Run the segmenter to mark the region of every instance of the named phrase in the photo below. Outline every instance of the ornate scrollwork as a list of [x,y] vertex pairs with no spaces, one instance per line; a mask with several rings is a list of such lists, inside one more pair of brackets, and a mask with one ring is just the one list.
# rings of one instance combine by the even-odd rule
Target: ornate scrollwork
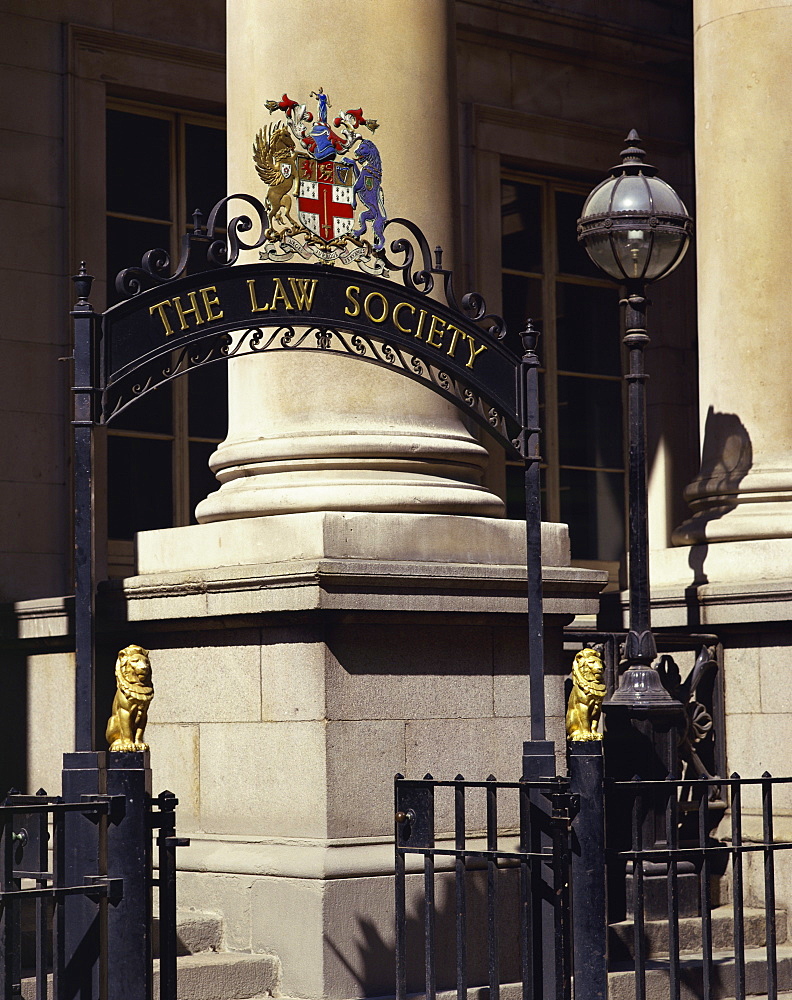
[[[264,248],[259,255],[262,259],[280,262],[288,260],[297,252],[306,259],[312,257],[326,265],[353,264],[366,273],[382,276],[399,275],[404,287],[427,297],[434,291],[437,279],[442,280],[446,304],[461,316],[480,325],[483,331],[499,341],[507,335],[503,317],[487,312],[486,302],[480,292],[470,291],[457,300],[453,286],[453,272],[442,266],[442,248],[436,247],[433,253],[424,234],[416,224],[404,218],[389,219],[383,228],[399,227],[407,233],[392,240],[389,248],[375,250],[365,241],[349,235],[327,244],[320,240],[298,244],[284,236],[276,246],[268,236],[270,222],[266,208],[256,197],[244,194],[235,194],[224,198],[214,206],[204,227],[200,211],[195,213],[193,231],[183,236],[182,249],[178,263],[172,268],[170,255],[163,249],[151,249],[144,254],[139,267],[128,267],[118,274],[115,284],[118,293],[127,298],[190,273],[231,266],[237,262],[242,252]],[[223,230],[218,221],[228,205],[237,201],[245,202],[253,211],[234,216]],[[246,241],[242,235],[257,232],[256,239]],[[347,253],[347,244],[354,245]]]
[[322,326],[299,328],[281,326],[276,328],[251,327],[234,333],[215,333],[173,352],[168,366],[164,367],[155,359],[143,360],[127,369],[108,385],[103,395],[102,422],[108,423],[134,401],[168,381],[204,364],[247,354],[259,354],[270,351],[319,351],[353,356],[398,370],[416,380],[434,387],[444,395],[469,410],[480,423],[491,428],[504,444],[510,443],[509,427],[506,415],[482,400],[478,394],[447,371],[429,363],[398,346],[366,334]]
[[[233,194],[222,199],[212,209],[206,227],[201,213],[197,211],[193,217],[193,231],[183,236],[181,255],[176,266],[172,271],[170,253],[160,248],[149,250],[143,255],[140,266],[126,268],[117,275],[115,285],[117,292],[124,297],[131,297],[149,288],[166,283],[192,271],[230,266],[237,261],[242,250],[254,250],[263,245],[268,221],[266,209],[257,198],[245,194]],[[230,220],[224,232],[218,232],[218,216],[231,201],[244,201],[254,209],[256,220],[242,213]],[[240,234],[252,231],[257,223],[260,236],[253,243],[245,243]]]

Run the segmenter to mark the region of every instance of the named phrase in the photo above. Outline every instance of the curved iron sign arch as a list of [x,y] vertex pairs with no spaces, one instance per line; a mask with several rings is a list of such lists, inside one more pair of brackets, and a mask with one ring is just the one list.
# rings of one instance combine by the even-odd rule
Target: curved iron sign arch
[[[74,357],[75,717],[76,750],[92,750],[94,725],[95,596],[93,431],[156,388],[198,366],[246,354],[291,351],[350,357],[395,372],[428,386],[475,419],[510,452],[522,458],[525,468],[529,635],[532,735],[544,740],[542,605],[537,334],[529,320],[520,335],[523,351],[520,357],[506,343],[503,319],[487,313],[483,298],[475,292],[456,299],[451,271],[442,267],[442,250],[431,253],[423,233],[407,219],[392,219],[385,225],[408,232],[378,251],[360,239],[349,259],[358,269],[329,267],[325,252],[346,263],[343,247],[317,252],[321,264],[290,263],[293,249],[284,241],[273,250],[267,213],[260,201],[248,195],[232,195],[215,205],[205,227],[198,212],[193,231],[184,236],[181,257],[173,268],[165,250],[149,250],[139,265],[120,272],[115,285],[125,299],[98,315],[88,301],[93,280],[84,266],[73,279],[78,300],[73,308]],[[254,208],[259,236],[251,243],[243,235],[257,230],[252,217],[238,214],[221,230],[216,221],[227,203],[240,200]],[[260,249],[260,262],[236,266],[241,252]],[[305,260],[312,256],[309,240],[292,248]],[[446,302],[430,295],[439,283]]]
[[[260,263],[235,265],[241,250],[254,250],[267,243],[267,212],[257,199],[243,194],[226,197],[213,210],[205,228],[196,212],[194,231],[184,236],[182,257],[171,274],[169,255],[163,250],[147,251],[140,265],[120,272],[115,285],[126,298],[96,318],[100,347],[97,371],[101,403],[96,412],[97,423],[107,423],[134,402],[162,384],[201,365],[242,355],[280,351],[305,351],[350,357],[394,371],[424,384],[469,414],[510,452],[519,454],[522,423],[519,407],[519,356],[504,342],[505,328],[502,318],[487,313],[483,298],[475,292],[464,296],[459,304],[454,294],[452,273],[441,266],[442,251],[437,247],[434,261],[423,233],[409,220],[391,219],[386,226],[404,229],[408,235],[391,241],[390,251],[402,259],[390,259],[385,251],[368,254],[358,271],[318,264],[287,263],[262,252]],[[226,232],[219,231],[216,221],[221,210],[234,199],[246,202],[256,213],[260,238],[248,244],[241,235],[255,229],[257,223],[245,214],[232,219]],[[441,279],[446,303],[430,294]],[[401,284],[387,277],[394,271],[401,276]]]
[[507,449],[514,452],[520,431],[516,376],[520,359],[496,336],[453,309],[424,294],[382,278],[308,264],[288,265],[262,262],[208,271],[172,280],[110,308],[102,317],[102,400],[99,422],[105,423],[159,385],[204,364],[246,354],[291,351],[334,354],[358,359],[396,372],[430,387],[473,417]]

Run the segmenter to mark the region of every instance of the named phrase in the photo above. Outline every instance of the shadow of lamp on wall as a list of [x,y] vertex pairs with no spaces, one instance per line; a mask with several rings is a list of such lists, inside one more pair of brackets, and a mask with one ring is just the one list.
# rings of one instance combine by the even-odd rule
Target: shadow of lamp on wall
[[[710,405],[705,422],[701,467],[696,479],[685,489],[685,498],[694,513],[675,530],[672,539],[674,545],[700,546],[707,541],[707,525],[737,508],[740,483],[752,467],[753,462],[752,443],[747,430],[737,414],[716,412]],[[694,584],[707,583],[703,568],[703,558],[706,554],[706,546],[703,552],[691,553],[691,566],[695,572]]]

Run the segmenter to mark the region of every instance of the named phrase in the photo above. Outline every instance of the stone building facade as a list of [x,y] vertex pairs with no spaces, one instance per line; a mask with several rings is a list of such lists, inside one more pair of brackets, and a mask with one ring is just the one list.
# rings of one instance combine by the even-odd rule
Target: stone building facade
[[[725,744],[729,771],[785,773],[792,712],[782,671],[790,636],[790,403],[783,343],[789,206],[781,176],[792,127],[784,105],[791,4],[726,0],[645,0],[623,3],[445,0],[244,0],[126,4],[111,0],[0,1],[0,66],[4,75],[2,198],[8,247],[0,268],[4,307],[0,424],[4,430],[0,583],[3,686],[13,708],[0,784],[57,788],[61,751],[69,745],[74,701],[70,625],[70,276],[84,258],[93,274],[96,309],[114,302],[113,274],[155,245],[174,250],[196,207],[205,211],[228,190],[264,195],[250,146],[270,118],[265,102],[325,90],[335,112],[358,107],[377,120],[388,215],[413,218],[454,269],[459,292],[476,287],[513,328],[530,314],[543,320],[546,609],[550,734],[563,745],[561,679],[568,670],[561,626],[620,628],[625,558],[625,463],[617,289],[593,272],[575,241],[575,222],[586,193],[616,161],[630,127],[696,219],[696,253],[651,293],[649,443],[654,624],[661,629],[716,633],[724,644]],[[174,788],[194,845],[180,885],[185,903],[222,909],[230,948],[278,955],[285,995],[347,997],[388,992],[387,976],[361,947],[361,927],[386,941],[392,774],[516,772],[529,714],[522,648],[519,493],[505,456],[426,389],[338,362],[293,368],[292,358],[264,367],[253,357],[188,388],[182,386],[107,435],[106,463],[98,484],[103,571],[99,704],[109,697],[114,650],[132,641],[151,648],[157,689],[150,728],[155,784]]]

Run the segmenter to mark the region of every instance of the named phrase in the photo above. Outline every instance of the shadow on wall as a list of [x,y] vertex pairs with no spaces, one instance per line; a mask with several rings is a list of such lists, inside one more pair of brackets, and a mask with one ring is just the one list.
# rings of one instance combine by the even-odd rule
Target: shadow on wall
[[[395,986],[395,917],[391,893],[386,900],[392,905],[375,916],[357,916],[358,934],[343,947],[327,937],[324,943],[338,964],[338,975],[345,980],[343,988],[356,990],[356,995],[363,997],[393,996]],[[500,982],[519,982],[521,975],[519,929],[519,871],[515,869],[499,869],[497,875],[497,939]],[[466,947],[468,984],[470,988],[485,987],[488,981],[487,920],[487,871],[468,869],[465,876],[466,890]],[[456,896],[454,872],[438,872],[435,877],[435,974],[437,990],[455,990],[457,982],[456,953]],[[415,873],[406,878],[406,909],[407,993],[423,993],[426,987],[425,974],[424,875]]]
[[[28,667],[26,654],[19,651],[7,650],[2,653],[1,669],[4,711],[2,722],[3,734],[0,755],[0,802],[11,788],[28,792],[28,735],[27,730],[28,708]],[[39,720],[41,725],[46,727],[49,720]]]
[[[685,498],[693,511],[693,515],[675,530],[673,540],[676,545],[699,545],[706,542],[706,525],[736,508],[739,485],[753,465],[752,444],[747,430],[737,414],[716,412],[710,405],[705,422],[701,467],[697,478],[685,489]],[[703,579],[693,582],[707,582]]]
[[673,534],[673,544],[691,546],[688,559],[694,577],[686,591],[689,627],[697,627],[700,623],[697,588],[709,582],[705,569],[705,562],[708,554],[707,525],[736,508],[739,485],[753,465],[752,443],[747,430],[737,414],[716,412],[710,405],[705,422],[701,467],[698,476],[685,490],[685,498],[693,511],[692,516],[678,527]]

